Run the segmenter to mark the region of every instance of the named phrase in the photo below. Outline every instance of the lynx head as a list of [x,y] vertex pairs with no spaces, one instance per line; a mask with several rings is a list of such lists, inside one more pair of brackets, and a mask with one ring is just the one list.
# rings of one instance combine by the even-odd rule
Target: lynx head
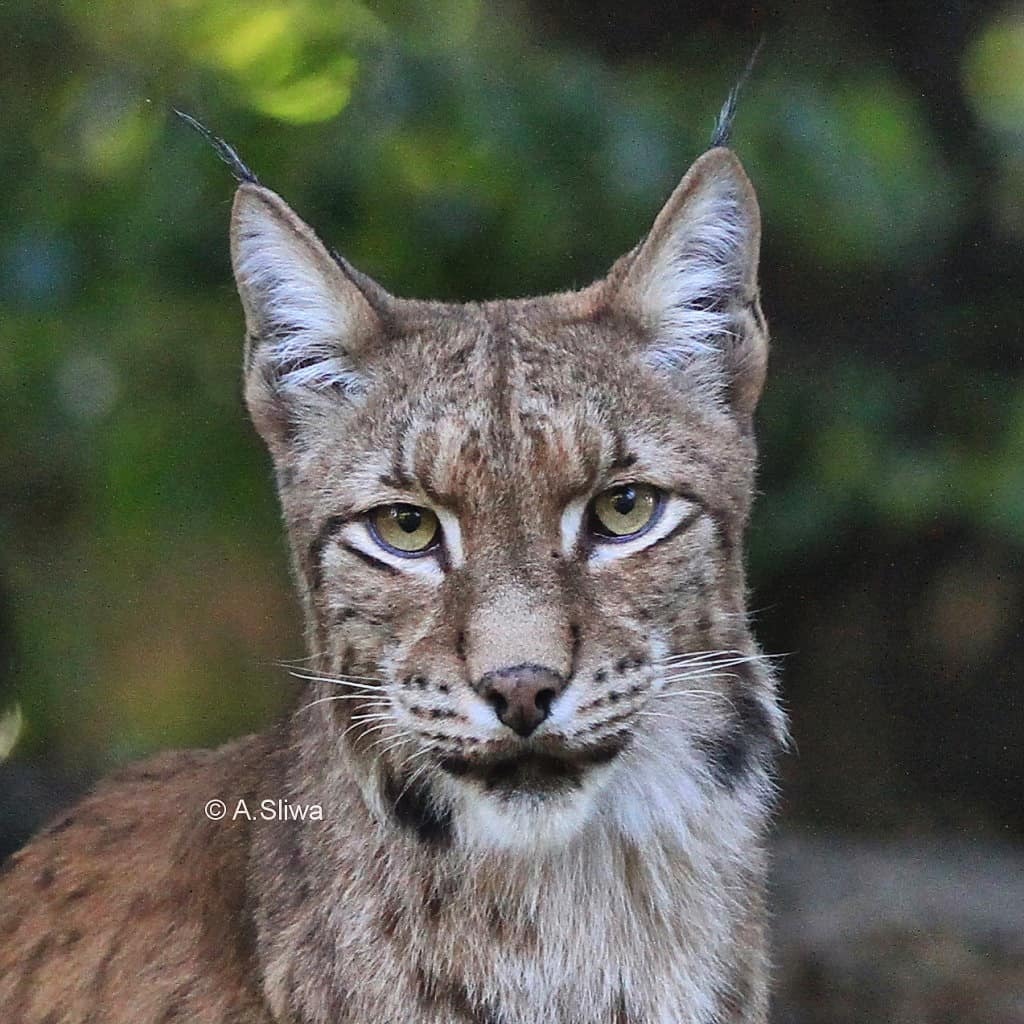
[[252,418],[272,453],[306,617],[315,698],[328,698],[305,714],[381,816],[410,827],[422,840],[486,847],[557,844],[601,823],[634,833],[697,813],[710,801],[764,793],[771,751],[782,729],[771,684],[746,625],[742,549],[754,474],[753,414],[765,374],[767,335],[757,298],[759,213],[753,189],[732,151],[716,147],[695,162],[640,245],[616,263],[605,279],[581,291],[534,299],[451,305],[397,299],[329,251],[277,195],[252,181],[241,184],[234,204],[231,251],[247,322],[246,395]]

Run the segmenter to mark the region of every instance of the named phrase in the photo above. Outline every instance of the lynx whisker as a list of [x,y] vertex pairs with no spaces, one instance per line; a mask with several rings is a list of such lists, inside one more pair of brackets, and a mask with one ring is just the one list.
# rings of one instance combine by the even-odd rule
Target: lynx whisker
[[693,660],[697,661],[725,657],[744,656],[745,652],[735,649],[710,649],[692,652],[676,652],[654,660],[654,664],[662,664],[685,660]]
[[392,751],[400,748],[414,735],[410,732],[405,732],[395,737],[384,737],[383,740],[371,745],[368,750],[388,740],[394,739],[394,742],[383,745],[379,751],[374,755],[374,764],[378,763],[388,754]]
[[690,659],[679,659],[664,663],[660,667],[669,669],[695,667],[727,667],[761,661],[762,655],[743,655],[723,654],[714,658]]
[[646,709],[642,709],[637,712],[638,717],[652,717],[663,718],[678,722],[679,720],[679,716],[674,714]]
[[373,679],[373,677],[330,677],[317,674],[304,673],[292,670],[288,673],[299,680],[328,683],[376,692],[380,692],[381,686],[386,680],[379,680],[378,685],[372,686],[355,680]]
[[729,707],[730,709],[735,710],[735,702],[726,694],[712,691],[686,690],[673,690],[671,691],[664,691],[656,695],[656,699],[667,699],[672,697],[695,698],[691,703],[708,705],[718,702]]
[[389,707],[392,703],[388,700],[382,700],[370,701],[361,695],[332,695],[316,699],[304,705],[295,711],[295,715],[321,704],[347,700],[363,700],[362,706],[369,708],[377,706],[384,707]]
[[[372,717],[364,716],[357,720],[353,718],[342,733],[342,740],[352,731],[362,728],[362,735],[367,735],[373,732],[379,731],[386,727],[387,723],[396,721],[392,715],[376,715]],[[369,728],[363,728],[367,722],[378,721],[383,724]]]
[[781,660],[789,656],[786,652],[770,654],[760,652],[752,654],[737,650],[724,650],[710,654],[702,654],[696,657],[688,655],[676,655],[655,663],[656,665],[669,666],[684,665],[692,663],[702,663],[715,662],[719,660],[735,661],[735,663],[744,663],[771,662]]
[[389,681],[384,677],[378,676],[356,675],[342,672],[329,674],[308,669],[301,673],[299,678],[307,678],[313,681],[342,682],[353,682],[376,683],[382,685]]
[[[364,728],[359,737],[362,738],[387,729],[389,725],[396,724],[392,721],[387,721]],[[367,751],[372,750],[379,743],[386,742],[393,737],[389,735],[385,735],[372,743],[367,747]],[[343,738],[352,730],[363,725],[363,723],[353,723],[348,726],[343,734]]]
[[721,699],[727,699],[727,695],[719,691],[712,690],[692,689],[674,689],[660,691],[652,696],[656,699],[665,698],[675,696],[697,697]]
[[716,661],[709,661],[698,664],[686,663],[662,666],[662,671],[691,670],[714,670],[728,668],[761,661],[758,656],[726,659]]
[[628,743],[633,753],[643,753],[653,757],[657,757],[657,751],[651,744],[646,737],[630,730]]
[[362,706],[368,707],[377,706],[393,706],[392,699],[385,697],[373,697],[361,692],[350,694],[333,694],[323,698],[319,698],[305,706],[309,707],[319,703],[339,701],[358,701],[362,702]]
[[734,673],[705,670],[706,671],[680,673],[662,677],[665,684],[686,681],[723,680],[739,680],[741,677]]
[[398,770],[402,770],[419,758],[426,757],[435,752],[429,747],[423,747],[408,755],[399,765]]
[[417,779],[421,777],[430,767],[429,761],[419,767],[408,779],[402,789],[393,801],[393,805],[397,807],[405,795],[412,787],[415,783]]
[[[408,730],[402,730],[396,735],[391,735],[380,738],[370,745],[367,749],[368,751],[387,743],[392,740],[403,741],[413,736],[412,732]],[[382,726],[375,727],[371,730],[367,730],[368,733],[387,726],[387,722]],[[388,748],[375,756],[378,758],[392,748]]]
[[386,712],[370,712],[372,713],[352,715],[350,722],[357,723],[371,721],[378,721],[382,720],[391,721],[396,721],[394,714]]

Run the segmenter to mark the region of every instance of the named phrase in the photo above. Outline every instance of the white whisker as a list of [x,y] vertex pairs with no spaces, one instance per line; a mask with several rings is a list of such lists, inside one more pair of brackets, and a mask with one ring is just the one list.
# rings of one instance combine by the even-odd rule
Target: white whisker
[[393,802],[396,807],[405,794],[414,784],[417,779],[430,767],[429,762],[419,767],[406,782],[402,789]]
[[709,668],[710,669],[724,668],[757,662],[764,660],[759,656],[737,656],[728,658],[712,659],[705,659],[698,663],[684,661],[677,663],[666,664],[660,667],[669,670],[678,669],[691,669],[696,670]]
[[[360,734],[360,738],[371,735],[387,728],[393,722],[387,721],[379,724],[365,728]],[[362,727],[363,723],[356,722],[349,725],[341,736],[343,738],[354,729]],[[386,736],[382,738],[387,741],[390,737]],[[368,750],[372,748],[376,744],[371,744]]]
[[715,669],[705,669],[705,670],[676,673],[662,677],[664,682],[675,682],[690,679],[699,680],[706,679],[710,680],[725,679],[740,679],[740,677],[734,673],[727,673],[718,671]]
[[652,696],[658,698],[672,696],[695,696],[726,699],[727,695],[718,690],[698,689],[673,689],[659,691]]
[[[377,740],[368,747],[367,751],[371,750],[380,745],[386,743],[391,740],[402,741],[412,736],[411,732],[407,730],[403,730],[396,736],[386,736]],[[386,750],[375,756],[379,758]],[[397,741],[395,745],[400,745]],[[376,729],[367,731],[376,731]],[[389,746],[387,749],[391,749]]]
[[292,670],[288,673],[296,678],[307,681],[330,683],[343,686],[370,691],[380,691],[381,687],[386,681],[382,679],[377,681],[378,685],[367,685],[362,682],[357,682],[353,679],[373,679],[373,677],[356,677],[350,678],[330,677],[300,672]]
[[386,707],[391,705],[390,700],[384,700],[370,701],[361,695],[331,695],[326,697],[316,699],[306,704],[297,710],[294,714],[298,714],[320,704],[351,699],[359,699],[363,701],[363,706],[368,707],[379,706]]
[[418,758],[434,753],[428,746],[415,751],[406,757],[400,764],[398,769],[399,771],[403,770],[414,761]]
[[676,722],[680,721],[679,715],[645,709],[636,712],[638,716],[647,717],[652,717],[665,718]]
[[721,702],[735,711],[735,702],[726,694],[713,691],[691,690],[672,690],[670,691],[663,691],[655,695],[656,699],[675,697],[690,698],[697,698],[692,702],[696,704]]
[[391,699],[383,696],[375,698],[368,694],[360,692],[355,694],[335,694],[322,698],[318,699],[305,706],[311,706],[317,703],[339,701],[361,701],[363,706],[369,707],[376,706],[394,706]]
[[691,662],[695,663],[713,660],[721,658],[728,658],[746,656],[744,651],[730,649],[721,649],[669,655],[664,658],[655,660],[654,664],[664,665],[682,662]]

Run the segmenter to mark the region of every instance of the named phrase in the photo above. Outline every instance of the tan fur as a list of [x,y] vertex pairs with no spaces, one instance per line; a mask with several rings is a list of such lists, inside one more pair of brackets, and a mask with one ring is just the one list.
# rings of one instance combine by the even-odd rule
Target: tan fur
[[[273,456],[306,621],[309,683],[296,710],[272,732],[207,753],[167,755],[110,780],[15,858],[0,886],[0,999],[5,1021],[134,1024],[176,1021],[431,1024],[721,1024],[767,1020],[763,833],[771,800],[772,756],[785,731],[771,676],[746,626],[742,544],[755,474],[751,418],[763,382],[767,339],[755,287],[759,224],[754,193],[731,152],[710,151],[690,171],[641,245],[583,293],[459,306],[397,300],[328,252],[275,194],[244,184],[236,197],[231,246],[247,321],[246,390],[250,411]],[[626,481],[650,483],[670,496],[664,535],[618,547],[586,537],[586,503],[604,489]],[[521,665],[566,680],[544,724],[525,740],[495,720],[484,682]],[[380,553],[364,525],[365,512],[395,501],[437,510],[445,534],[444,550],[413,563]],[[323,821],[205,820],[203,803],[215,797],[256,807],[264,798],[322,807]]]

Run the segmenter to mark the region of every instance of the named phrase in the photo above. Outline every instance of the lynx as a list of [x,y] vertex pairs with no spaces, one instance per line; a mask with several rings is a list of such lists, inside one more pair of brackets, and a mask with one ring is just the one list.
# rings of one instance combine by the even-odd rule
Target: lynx
[[214,750],[165,754],[111,777],[8,863],[0,889],[0,1007],[11,1024],[690,1024],[765,1023],[768,1013],[764,841],[772,803],[774,758],[786,731],[769,665],[748,630],[742,546],[756,464],[752,420],[764,379],[768,339],[758,295],[759,212],[753,189],[731,148],[717,144],[694,162],[642,241],[593,286],[540,298],[456,305],[397,299],[328,248],[219,141],[239,180],[230,227],[233,265],[246,320],[245,398],[273,462],[309,644],[301,699],[271,731]]

